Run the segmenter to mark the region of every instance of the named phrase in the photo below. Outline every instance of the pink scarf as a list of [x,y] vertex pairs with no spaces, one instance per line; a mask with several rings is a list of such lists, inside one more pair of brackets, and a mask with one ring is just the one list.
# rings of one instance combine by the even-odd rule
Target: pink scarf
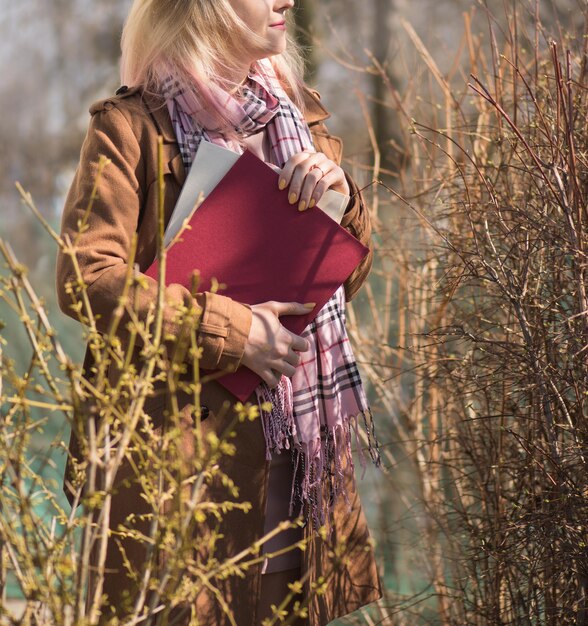
[[[349,503],[345,487],[344,456],[352,473],[354,468],[351,450],[351,430],[355,433],[356,447],[365,474],[365,460],[359,440],[358,430],[360,418],[367,432],[370,456],[377,467],[381,462],[371,413],[345,327],[345,307],[344,290],[341,286],[302,334],[310,343],[310,350],[301,354],[302,359],[291,380],[283,375],[277,389],[270,389],[263,381],[256,389],[258,403],[271,402],[271,412],[261,411],[267,459],[271,460],[272,454],[288,448],[291,452],[294,469],[294,481],[291,489],[290,516],[296,510],[312,519],[315,529],[327,523],[330,529],[336,498],[341,496]],[[236,137],[245,136],[265,128],[270,141],[272,163],[281,168],[291,156],[303,150],[314,151],[311,133],[300,112],[284,92],[269,60],[257,62],[244,85],[239,99],[214,86],[208,88],[233,125]],[[190,167],[200,141],[206,140],[241,153],[245,150],[237,139],[227,139],[217,128],[213,117],[206,112],[193,93],[182,89],[179,83],[170,79],[165,83],[163,91],[186,169]]]

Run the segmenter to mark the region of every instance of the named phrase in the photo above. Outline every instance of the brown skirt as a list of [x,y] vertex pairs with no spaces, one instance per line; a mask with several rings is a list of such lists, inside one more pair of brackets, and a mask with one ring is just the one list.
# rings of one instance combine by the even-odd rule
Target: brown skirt
[[[261,577],[261,592],[257,608],[257,614],[256,625],[273,616],[272,604],[277,607],[281,605],[286,596],[290,594],[288,584],[300,579],[300,569],[294,569],[292,570],[285,570],[266,574]],[[310,621],[306,618],[297,618],[292,624],[292,626],[310,626]],[[303,597],[299,595],[293,597],[285,610],[288,611],[296,601],[302,601]]]
[[[292,519],[288,513],[293,477],[293,470],[290,451],[285,450],[280,454],[274,454],[270,464],[264,534],[274,529],[279,522]],[[295,569],[300,567],[302,552],[297,548],[270,559],[266,558],[262,570],[262,574]],[[301,540],[303,535],[301,527],[298,527],[281,532],[264,544],[263,553],[271,553],[291,545]],[[294,513],[293,518],[297,517]]]

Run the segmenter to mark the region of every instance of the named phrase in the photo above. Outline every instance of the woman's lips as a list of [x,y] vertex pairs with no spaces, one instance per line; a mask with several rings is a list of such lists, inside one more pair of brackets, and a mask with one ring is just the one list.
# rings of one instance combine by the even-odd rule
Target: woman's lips
[[283,22],[279,22],[274,24],[270,24],[270,27],[278,29],[285,30],[286,28],[286,24],[284,20]]

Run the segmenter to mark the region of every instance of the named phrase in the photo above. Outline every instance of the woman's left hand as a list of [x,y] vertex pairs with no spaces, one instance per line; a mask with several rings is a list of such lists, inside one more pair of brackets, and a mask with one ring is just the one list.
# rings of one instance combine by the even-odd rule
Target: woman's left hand
[[282,190],[289,186],[288,196],[290,204],[298,204],[298,210],[303,211],[318,204],[323,195],[329,188],[349,196],[350,190],[343,169],[327,157],[324,153],[303,151],[292,156],[286,163],[279,176],[279,186]]

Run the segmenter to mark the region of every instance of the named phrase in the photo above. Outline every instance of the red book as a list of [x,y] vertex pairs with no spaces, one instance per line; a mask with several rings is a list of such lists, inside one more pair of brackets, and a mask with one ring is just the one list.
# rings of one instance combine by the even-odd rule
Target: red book
[[[288,190],[278,190],[278,174],[252,153],[246,151],[190,218],[190,229],[185,229],[167,252],[166,284],[179,283],[190,289],[190,275],[195,268],[200,271],[199,291],[209,291],[213,277],[227,286],[221,293],[237,301],[251,305],[271,300],[289,302],[316,302],[316,306],[308,315],[280,317],[280,322],[293,333],[300,334],[370,251],[317,206],[302,212],[288,202]],[[245,401],[262,379],[242,365],[236,372],[222,376],[217,380],[240,400]],[[158,266],[157,259],[145,273],[157,280]]]

